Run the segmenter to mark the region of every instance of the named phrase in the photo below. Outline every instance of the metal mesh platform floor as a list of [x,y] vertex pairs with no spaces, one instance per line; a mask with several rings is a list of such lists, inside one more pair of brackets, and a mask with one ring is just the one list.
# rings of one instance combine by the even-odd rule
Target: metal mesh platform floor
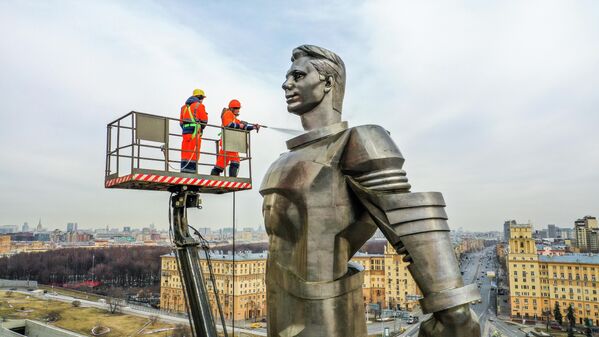
[[243,190],[248,190],[252,188],[251,179],[226,177],[196,174],[182,173],[140,169],[133,169],[132,173],[122,176],[112,175],[105,177],[105,188],[111,188],[132,189],[145,190],[170,191],[175,188],[183,186],[189,186],[202,193],[208,193],[219,194]]

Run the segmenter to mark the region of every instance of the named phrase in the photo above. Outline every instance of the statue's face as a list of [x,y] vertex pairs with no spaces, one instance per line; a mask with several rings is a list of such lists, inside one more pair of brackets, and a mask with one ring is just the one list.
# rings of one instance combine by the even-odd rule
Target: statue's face
[[328,90],[325,85],[325,81],[323,80],[318,72],[310,62],[308,57],[300,57],[293,62],[286,76],[286,80],[283,84],[282,87],[285,92],[285,96],[287,104],[287,110],[293,114],[301,115],[312,110],[320,104]]

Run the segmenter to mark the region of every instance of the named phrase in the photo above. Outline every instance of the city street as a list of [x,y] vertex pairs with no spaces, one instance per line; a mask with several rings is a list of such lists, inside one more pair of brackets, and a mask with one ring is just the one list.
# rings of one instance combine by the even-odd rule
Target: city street
[[481,252],[469,254],[468,258],[462,265],[463,276],[466,283],[471,283],[480,282],[481,302],[472,305],[474,311],[479,317],[483,337],[487,337],[492,335],[496,330],[506,337],[521,337],[526,335],[516,325],[499,320],[496,316],[496,293],[492,288],[491,280],[487,277],[487,271],[496,271],[498,267],[494,247],[489,247]]
[[[468,284],[480,282],[481,298],[481,303],[472,304],[472,308],[478,316],[481,324],[481,330],[486,333],[482,335],[486,337],[489,334],[485,331],[496,329],[502,332],[506,336],[524,336],[524,334],[515,327],[496,320],[495,311],[493,307],[495,303],[495,293],[491,291],[491,281],[487,276],[487,271],[495,271],[497,267],[495,255],[494,247],[489,247],[481,251],[467,254],[461,263],[461,270],[463,273],[464,284]],[[382,334],[384,327],[388,327],[390,331],[393,331],[394,321],[384,323],[376,322],[369,324],[368,329],[369,334]],[[406,332],[400,336],[417,336],[420,323],[409,325],[403,320],[398,320],[402,326],[407,328]],[[414,314],[419,316],[421,322],[427,319],[431,315]]]

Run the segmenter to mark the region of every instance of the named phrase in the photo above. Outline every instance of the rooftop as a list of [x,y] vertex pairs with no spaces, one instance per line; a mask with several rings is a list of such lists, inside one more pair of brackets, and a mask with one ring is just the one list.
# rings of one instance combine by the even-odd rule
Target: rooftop
[[[261,253],[242,252],[238,252],[235,255],[235,261],[264,260],[267,258],[269,252],[265,251]],[[214,260],[227,261],[233,261],[233,255],[230,251],[226,252],[218,251],[210,251],[210,259]],[[199,252],[200,259],[205,259],[205,253],[202,251]],[[175,257],[173,253],[162,255],[162,257],[170,257],[174,258]]]
[[354,256],[352,257],[384,257],[384,254],[374,254],[362,252],[356,252]]
[[568,254],[570,255],[556,256],[542,256],[544,255],[539,256],[539,261],[542,262],[565,263],[592,264],[599,264],[599,255],[595,254]]

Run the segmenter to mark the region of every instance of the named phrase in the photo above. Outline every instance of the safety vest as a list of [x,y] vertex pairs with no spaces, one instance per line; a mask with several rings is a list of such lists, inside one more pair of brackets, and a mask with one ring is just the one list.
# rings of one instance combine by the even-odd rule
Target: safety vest
[[183,127],[194,127],[194,131],[192,135],[192,138],[196,138],[195,137],[198,131],[198,127],[201,125],[198,123],[197,124],[194,114],[191,110],[190,105],[186,105],[186,111],[192,122],[183,124]]
[[[196,104],[195,102],[189,105],[187,103],[182,109],[180,124],[182,128],[188,128],[193,127],[193,137],[195,137],[198,133],[202,134],[202,130],[204,126],[202,123],[207,123],[207,115],[203,106],[200,102],[196,105],[195,109],[192,109],[192,105]],[[196,117],[196,113],[200,115]]]

